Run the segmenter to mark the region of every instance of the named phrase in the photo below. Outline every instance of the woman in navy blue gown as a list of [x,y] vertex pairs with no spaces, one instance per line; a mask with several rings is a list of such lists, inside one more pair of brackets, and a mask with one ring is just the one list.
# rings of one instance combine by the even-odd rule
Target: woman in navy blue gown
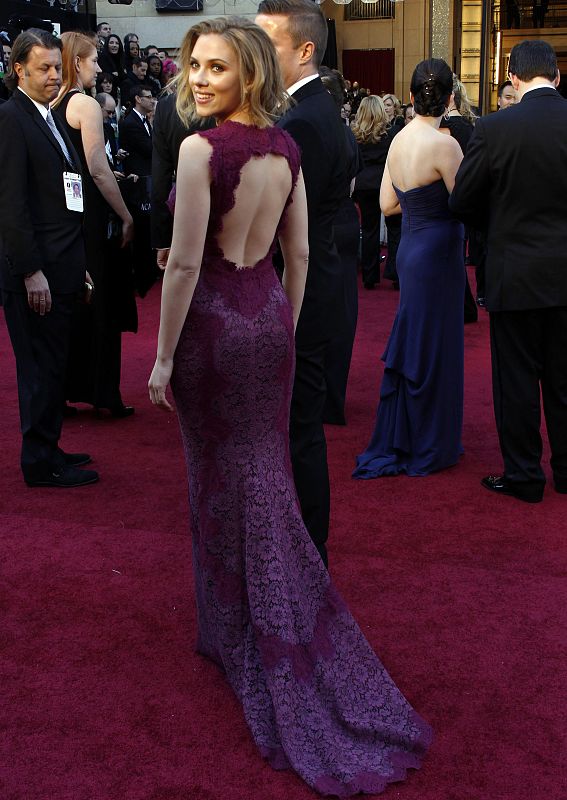
[[402,234],[397,263],[400,282],[400,303],[383,359],[385,366],[375,429],[366,451],[358,457],[353,477],[365,479],[405,472],[412,476],[421,476],[454,465],[462,452],[461,439],[463,403],[463,295],[464,291],[463,226],[449,213],[448,200],[462,156],[458,142],[439,132],[439,125],[451,97],[453,81],[451,69],[442,59],[431,59],[418,64],[412,77],[411,90],[416,116],[396,137],[390,149],[381,189],[380,204],[385,216],[403,213]]

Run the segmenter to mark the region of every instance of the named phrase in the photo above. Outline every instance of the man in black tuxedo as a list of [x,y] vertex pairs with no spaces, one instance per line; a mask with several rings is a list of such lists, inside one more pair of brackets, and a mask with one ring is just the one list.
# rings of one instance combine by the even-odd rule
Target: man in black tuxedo
[[159,276],[154,260],[151,244],[150,225],[151,197],[152,147],[153,131],[147,115],[155,109],[156,101],[149,86],[140,84],[139,88],[132,88],[131,96],[132,109],[119,124],[119,140],[121,149],[127,152],[124,162],[125,174],[138,176],[136,182],[122,182],[121,187],[125,200],[134,220],[135,237],[132,250],[133,268],[136,289],[143,298]]
[[215,121],[212,116],[187,127],[176,112],[176,94],[169,94],[158,101],[154,119],[152,142],[153,146],[152,159],[152,181],[151,222],[152,246],[157,252],[157,264],[163,270],[166,266],[172,239],[173,218],[166,203],[172,188],[177,167],[180,146],[184,139],[196,131],[214,127]]
[[326,351],[334,331],[343,323],[344,308],[342,266],[334,240],[333,223],[349,182],[345,136],[334,102],[317,73],[326,48],[327,26],[319,7],[310,0],[262,0],[256,21],[270,36],[277,51],[285,87],[295,102],[279,123],[294,139],[301,149],[301,162],[307,195],[309,238],[309,266],[304,299],[296,333],[296,371],[291,408],[290,429],[291,454],[295,483],[305,524],[323,560],[327,564],[326,542],[328,538],[330,499],[326,444],[323,424],[326,390],[324,374]]
[[478,119],[457,177],[449,206],[463,220],[483,219],[487,228],[486,306],[490,314],[494,409],[504,465],[504,475],[483,478],[484,488],[530,502],[539,502],[543,497],[545,478],[541,465],[542,443],[540,432],[540,386],[552,454],[551,461],[556,491],[567,494],[567,136],[567,103],[555,89],[559,76],[555,54],[551,46],[539,40],[521,42],[512,49],[509,66],[510,78],[521,102],[505,111]]
[[141,85],[132,89],[130,98],[133,108],[119,124],[120,147],[128,153],[124,164],[127,175],[133,173],[139,176],[151,176],[152,142],[152,130],[147,115],[154,110],[156,102],[148,85]]
[[0,109],[0,253],[0,280],[6,321],[16,359],[22,440],[21,465],[25,481],[31,486],[73,487],[96,482],[97,472],[77,469],[91,460],[87,454],[66,454],[59,447],[63,415],[65,374],[72,316],[78,293],[85,289],[86,264],[82,232],[82,214],[78,196],[80,160],[64,130],[58,127],[49,109],[49,103],[57,96],[61,83],[61,42],[49,33],[34,28],[19,35],[14,43],[11,66],[5,81],[14,94]]

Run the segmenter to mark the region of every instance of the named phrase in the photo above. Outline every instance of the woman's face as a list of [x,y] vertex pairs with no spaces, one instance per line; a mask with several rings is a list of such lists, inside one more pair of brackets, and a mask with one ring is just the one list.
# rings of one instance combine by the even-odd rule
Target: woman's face
[[113,85],[111,81],[107,80],[102,80],[100,84],[101,91],[107,93],[111,93],[112,91]]
[[213,116],[221,121],[233,117],[241,108],[241,78],[236,54],[230,45],[218,34],[206,34],[198,38],[191,54],[189,83],[195,100],[197,114],[202,117]]
[[107,46],[110,53],[114,55],[119,53],[120,47],[120,43],[118,37],[114,36],[108,37],[108,42]]
[[139,45],[137,40],[130,40],[128,47],[130,57],[134,58],[139,57],[140,51]]
[[150,74],[156,77],[159,77],[161,72],[161,62],[158,57],[153,57],[149,59],[148,65]]
[[394,113],[394,104],[391,98],[387,97],[387,98],[383,100],[385,110],[389,120],[393,119]]
[[82,58],[77,57],[76,66],[78,77],[84,89],[91,89],[96,83],[96,76],[102,71],[98,63],[98,53],[94,46],[88,57]]
[[409,106],[405,109],[404,116],[404,121],[405,125],[406,125],[414,119],[415,115],[415,111],[413,107],[414,106]]

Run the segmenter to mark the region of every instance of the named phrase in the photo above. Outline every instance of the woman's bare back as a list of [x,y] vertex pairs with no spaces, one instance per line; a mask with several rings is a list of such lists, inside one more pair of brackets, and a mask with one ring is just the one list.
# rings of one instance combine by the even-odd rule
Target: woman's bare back
[[217,236],[217,243],[226,259],[240,268],[252,267],[267,255],[272,244],[284,208],[292,187],[292,175],[287,161],[282,155],[268,154],[262,157],[253,156],[242,168],[240,174],[240,181],[235,191],[235,204],[222,219],[222,227]]
[[416,117],[413,121],[402,130],[393,140],[388,157],[389,174],[393,185],[405,192],[417,187],[422,187],[443,179],[449,192],[452,191],[455,175],[462,157],[460,148],[456,141],[441,133],[434,127]]

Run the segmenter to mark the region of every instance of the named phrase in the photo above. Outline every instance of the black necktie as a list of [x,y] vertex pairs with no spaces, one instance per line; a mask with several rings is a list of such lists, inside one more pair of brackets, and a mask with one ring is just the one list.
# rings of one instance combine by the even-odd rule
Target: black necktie
[[147,132],[151,137],[151,129],[150,124],[146,116],[143,117],[143,122]]

